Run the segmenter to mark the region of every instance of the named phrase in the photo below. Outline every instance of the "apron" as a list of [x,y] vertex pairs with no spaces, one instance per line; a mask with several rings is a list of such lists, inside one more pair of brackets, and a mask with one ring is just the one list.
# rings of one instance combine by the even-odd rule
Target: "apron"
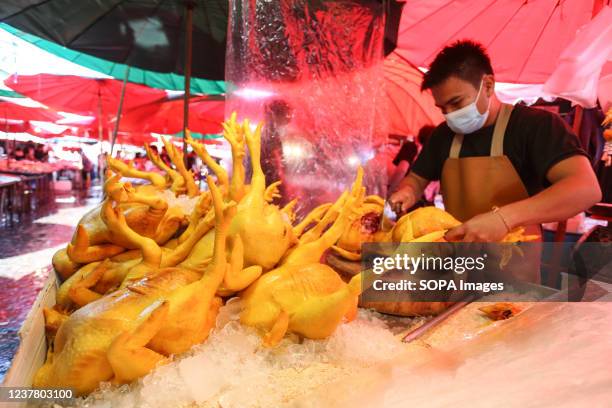
[[[503,152],[504,136],[513,106],[502,103],[493,132],[490,156],[459,158],[464,135],[456,134],[453,139],[448,158],[443,165],[441,177],[441,188],[445,209],[456,218],[463,222],[477,215],[491,211],[493,206],[499,207],[528,198],[528,193],[519,175],[509,159]],[[536,263],[530,261],[529,265],[538,265],[537,270],[533,268],[512,268],[514,277],[520,280],[536,283],[540,282],[539,259]],[[539,225],[526,226],[525,234],[536,234],[541,236],[541,230]],[[525,253],[525,257],[529,256],[539,257],[540,250],[535,253]],[[539,249],[534,245],[530,245],[527,252],[532,252],[530,248]],[[510,263],[522,260],[513,258]]]

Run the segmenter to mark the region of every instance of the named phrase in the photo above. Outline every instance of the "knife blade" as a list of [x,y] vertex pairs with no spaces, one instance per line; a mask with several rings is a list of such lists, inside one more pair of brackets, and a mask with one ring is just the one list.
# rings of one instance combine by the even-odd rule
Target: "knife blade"
[[383,212],[383,216],[393,221],[397,221],[397,215],[393,210],[388,200],[385,200],[384,205]]

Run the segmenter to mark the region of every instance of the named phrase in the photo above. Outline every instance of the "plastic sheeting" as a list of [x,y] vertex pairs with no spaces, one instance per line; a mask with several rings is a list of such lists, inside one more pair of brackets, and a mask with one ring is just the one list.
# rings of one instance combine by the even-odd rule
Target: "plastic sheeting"
[[602,109],[605,111],[612,109],[612,74],[605,76],[600,78],[598,88],[598,96]]
[[596,17],[578,31],[576,36],[560,56],[557,67],[544,85],[544,91],[564,98],[588,108],[596,107],[598,96],[602,99],[601,104],[604,109],[611,103],[607,97],[602,98],[602,94],[606,95],[606,88],[610,86],[609,82],[604,81],[600,82],[600,78],[612,74],[612,7],[604,7]]
[[226,79],[229,92],[226,113],[237,111],[239,119],[248,118],[253,122],[264,120],[266,124],[262,137],[262,159],[267,182],[283,180],[281,192],[285,201],[299,197],[298,211],[303,212],[322,202],[333,200],[354,181],[358,165],[364,165],[366,172],[365,183],[369,194],[386,192],[386,170],[376,159],[376,148],[386,140],[387,135],[383,112],[377,117],[376,107],[384,100],[383,46],[384,14],[382,3],[377,1],[327,1],[231,0],[230,5],[229,30],[226,64]]
[[555,69],[559,55],[572,40],[578,28],[592,19],[594,6],[599,0],[530,1],[520,0],[497,1],[493,0],[407,0],[403,9],[398,36],[396,52],[418,67],[429,66],[436,54],[445,46],[457,40],[466,39],[473,39],[482,43],[487,49],[491,58],[497,81],[524,84],[542,84]]

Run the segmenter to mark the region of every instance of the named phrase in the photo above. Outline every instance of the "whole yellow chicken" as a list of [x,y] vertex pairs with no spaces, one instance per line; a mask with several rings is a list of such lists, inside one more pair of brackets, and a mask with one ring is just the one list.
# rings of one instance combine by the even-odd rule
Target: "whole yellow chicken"
[[[156,259],[148,259],[150,254],[144,253],[144,263],[149,269],[145,279],[92,302],[70,315],[60,326],[45,363],[36,373],[33,384],[36,388],[68,387],[74,389],[77,395],[83,395],[95,390],[102,381],[110,381],[116,384],[128,383],[146,374],[158,365],[166,362],[169,355],[186,351],[192,346],[205,340],[214,322],[221,301],[215,294],[229,268],[225,246],[228,231],[235,209],[234,203],[224,205],[220,194],[210,177],[208,183],[214,202],[215,237],[213,261],[201,275],[198,271],[178,268],[155,268]],[[120,209],[115,207],[113,216],[125,229],[130,230]],[[143,239],[132,230],[135,246]]]
[[150,161],[161,170],[166,173],[166,177],[154,171],[144,171],[136,169],[131,161],[126,163],[118,159],[107,156],[107,162],[110,169],[117,173],[121,173],[126,177],[136,178],[149,181],[151,184],[144,184],[137,186],[136,190],[140,193],[154,195],[159,192],[168,188],[178,196],[182,194],[186,194],[190,197],[195,197],[199,192],[192,173],[185,166],[183,153],[175,147],[173,143],[164,138],[161,138],[169,158],[176,169],[164,162],[151,148],[148,144],[145,144],[145,150]]
[[[462,223],[456,219],[449,213],[439,208],[432,206],[418,208],[403,216],[398,220],[391,233],[392,242],[407,242],[427,236],[433,233],[438,234],[451,228],[458,226]],[[435,239],[430,240],[435,242]]]
[[346,250],[358,253],[361,249],[362,244],[368,242],[372,242],[380,240],[379,234],[381,226],[380,223],[384,205],[383,199],[376,195],[366,197],[363,204],[359,210],[361,216],[346,230],[338,241],[337,246]]
[[339,199],[341,210],[337,218],[328,230],[312,241],[298,244],[282,261],[280,266],[273,270],[264,274],[241,294],[242,306],[240,317],[241,323],[255,327],[264,333],[264,345],[271,346],[277,345],[288,331],[307,338],[320,339],[330,336],[343,319],[350,321],[356,314],[358,297],[361,291],[361,275],[356,275],[347,285],[332,268],[319,262],[323,253],[335,243],[350,224],[360,216],[358,209],[364,199],[359,177],[353,187],[351,194],[345,194]]
[[[109,197],[104,201],[102,209],[107,227],[123,240],[136,243],[140,248],[124,252],[103,261],[91,262],[78,269],[75,273],[62,283],[58,291],[56,301],[65,310],[70,310],[84,305],[121,286],[126,286],[143,277],[142,273],[143,253],[148,254],[149,259],[156,259],[160,257],[159,266],[163,268],[175,266],[186,258],[194,246],[214,225],[213,212],[208,211],[210,207],[206,201],[209,196],[202,195],[191,216],[190,226],[179,237],[180,241],[171,247],[161,247],[153,240],[142,237],[135,238],[132,230],[119,223],[113,215],[113,200]],[[119,181],[120,175],[114,175],[109,180],[108,184],[114,181],[117,186],[123,185],[126,190],[126,184]]]
[[[260,153],[261,149],[261,122],[253,133],[247,120],[240,126],[230,121],[225,126],[224,135],[231,145],[234,163],[234,171],[229,189],[229,197],[238,203],[237,212],[230,229],[230,238],[240,237],[244,250],[244,262],[246,266],[260,265],[264,270],[268,270],[276,265],[287,250],[296,240],[293,234],[293,229],[288,214],[276,206],[268,203],[266,199],[270,190],[266,190],[265,176],[261,167]],[[197,243],[188,259],[179,266],[190,268],[198,266],[210,259],[214,237],[214,231],[212,231]],[[251,155],[252,175],[251,184],[246,188],[244,184],[242,162],[244,154],[244,141],[248,146]],[[244,283],[234,289],[238,290],[242,289],[249,283],[246,279]]]
[[415,239],[428,240],[433,237],[434,242],[442,232],[460,224],[452,215],[435,207],[422,207],[402,216],[394,226],[384,225],[383,211],[384,203],[383,199],[377,196],[367,196],[360,209],[361,217],[357,220],[345,231],[337,244],[332,247],[335,253],[348,260],[357,261],[361,259],[361,245],[370,242],[407,242]]
[[[133,189],[126,189],[117,185],[116,180],[109,171],[104,189],[106,196],[121,202],[121,207],[124,212],[128,225],[139,234],[153,239],[160,244],[167,242],[186,221],[187,217],[179,207],[170,207],[162,197],[138,192]],[[79,265],[102,260],[133,248],[132,244],[109,228],[103,218],[103,203],[84,215],[79,222],[72,240],[65,249],[59,251],[54,255],[53,263],[62,277],[66,278],[76,271]]]
[[362,244],[372,242],[382,242],[390,240],[390,232],[384,224],[384,220],[382,216],[384,207],[384,201],[380,196],[372,195],[365,198],[364,202],[359,209],[360,216],[344,231],[337,244],[332,247],[335,252],[342,257],[349,260],[357,261],[361,259],[361,250]]
[[108,168],[116,173],[120,173],[128,177],[140,179],[149,181],[150,184],[144,184],[138,187],[143,192],[151,194],[158,190],[164,190],[167,186],[167,182],[164,176],[155,172],[149,172],[136,169],[132,163],[126,163],[107,154],[106,159]]

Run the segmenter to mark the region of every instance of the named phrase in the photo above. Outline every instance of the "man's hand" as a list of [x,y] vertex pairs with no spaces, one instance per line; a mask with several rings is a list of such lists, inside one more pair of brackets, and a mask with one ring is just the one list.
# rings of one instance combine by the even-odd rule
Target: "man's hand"
[[417,199],[413,191],[412,187],[408,186],[404,186],[392,194],[389,199],[389,203],[393,211],[399,216],[403,214],[411,207],[416,203]]
[[475,216],[461,225],[451,229],[446,234],[445,239],[449,241],[476,242],[500,242],[508,232],[508,230],[500,214],[492,212],[489,212]]
[[394,212],[399,216],[403,215],[406,211],[416,203],[423,194],[424,189],[430,181],[411,172],[400,184],[397,191],[390,195],[389,199],[389,203]]

